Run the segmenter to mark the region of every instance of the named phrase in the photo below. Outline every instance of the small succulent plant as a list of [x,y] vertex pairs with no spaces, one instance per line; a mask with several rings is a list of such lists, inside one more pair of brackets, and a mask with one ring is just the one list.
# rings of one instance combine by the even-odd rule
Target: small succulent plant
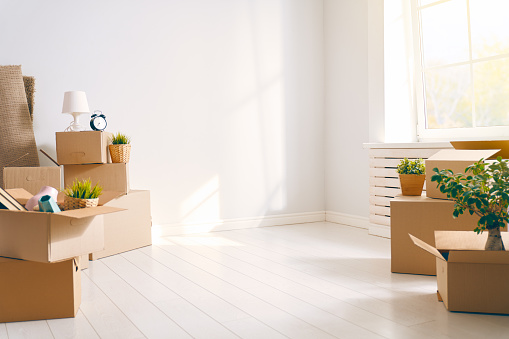
[[130,144],[131,138],[119,132],[115,134],[114,134],[112,138],[111,139],[112,144],[116,145],[119,144]]
[[415,174],[420,175],[425,174],[425,166],[423,160],[424,159],[419,159],[411,160],[404,158],[405,159],[401,160],[397,167],[397,173],[400,174]]
[[67,187],[64,191],[65,194],[70,197],[82,199],[94,199],[99,197],[102,193],[103,188],[98,183],[92,187],[91,180],[89,179],[85,180],[81,180],[75,179],[72,184]]

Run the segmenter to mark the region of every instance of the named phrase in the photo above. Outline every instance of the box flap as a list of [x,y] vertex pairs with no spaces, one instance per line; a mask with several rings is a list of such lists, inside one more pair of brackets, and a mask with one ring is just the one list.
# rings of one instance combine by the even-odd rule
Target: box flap
[[[440,250],[449,250],[448,262],[491,263],[509,264],[509,251],[484,251],[486,241],[489,233],[486,231],[479,235],[472,231],[435,231],[435,238],[436,248]],[[501,232],[503,243],[509,249],[509,232]]]
[[499,149],[501,150],[497,154],[490,157],[490,159],[496,159],[497,156],[500,156],[505,159],[509,159],[509,140],[479,140],[475,141],[452,141],[450,142],[455,149],[463,150]]
[[25,205],[29,199],[33,197],[31,193],[26,190],[22,188],[14,188],[10,189],[5,189],[6,192],[10,194],[13,198],[22,204]]
[[479,235],[473,231],[435,231],[435,242],[437,250],[484,250],[485,245],[488,234],[487,231]]
[[104,191],[102,195],[99,198],[99,205],[103,205],[123,195],[125,195],[125,193],[118,191]]
[[434,247],[417,238],[410,234],[409,235],[414,244],[419,247],[433,255],[438,258],[445,261],[445,259],[439,251]]
[[496,156],[500,150],[500,149],[464,150],[450,149],[446,149],[438,152],[433,155],[426,160],[430,160],[449,161],[477,161],[482,158],[487,159],[493,156]]
[[[509,251],[478,251],[470,250],[464,251],[460,250],[458,251],[450,251],[449,253],[448,262],[474,263],[493,264],[509,264]],[[509,247],[509,243],[506,242],[507,246]]]
[[121,211],[125,210],[125,209],[107,206],[97,206],[97,207],[77,209],[73,210],[69,210],[53,214],[56,216],[61,216],[73,218],[78,219],[89,217]]

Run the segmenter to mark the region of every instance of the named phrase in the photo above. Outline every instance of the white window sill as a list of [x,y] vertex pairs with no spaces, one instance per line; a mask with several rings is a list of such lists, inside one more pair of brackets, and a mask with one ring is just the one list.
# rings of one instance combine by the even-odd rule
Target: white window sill
[[441,142],[420,142],[398,143],[363,143],[363,148],[366,149],[413,149],[426,148],[431,149],[436,148],[441,149],[448,148],[452,148],[452,145],[448,142],[443,141]]

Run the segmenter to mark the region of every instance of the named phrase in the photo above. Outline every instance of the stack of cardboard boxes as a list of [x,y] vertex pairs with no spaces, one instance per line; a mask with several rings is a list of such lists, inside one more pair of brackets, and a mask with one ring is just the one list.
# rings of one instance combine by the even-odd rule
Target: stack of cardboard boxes
[[105,191],[114,192],[113,194],[105,194],[100,197],[99,205],[122,208],[124,211],[104,217],[104,232],[105,246],[104,250],[91,252],[89,258],[93,260],[127,251],[141,247],[151,245],[151,229],[150,192],[146,190],[130,190],[129,177],[129,163],[111,163],[108,151],[108,145],[111,137],[111,133],[95,131],[77,132],[78,133],[60,132],[56,133],[57,162],[63,166],[64,178],[64,187],[68,186],[76,179],[90,179],[93,185],[99,183]]
[[[23,204],[43,186],[61,187],[61,170],[64,170],[64,186],[72,182],[75,178],[82,179],[90,178],[93,183],[99,182],[104,188],[98,207],[53,213],[22,211],[0,210],[0,292],[0,322],[20,321],[71,317],[75,316],[81,301],[81,269],[88,266],[88,259],[93,260],[145,246],[151,245],[151,219],[149,190],[130,190],[128,164],[113,164],[109,162],[107,145],[111,134],[106,132],[57,132],[57,160],[62,165],[57,167],[17,168],[6,168],[4,172],[4,188],[17,200]],[[58,201],[63,200],[63,195],[59,195]]]
[[[0,322],[6,322],[71,317],[75,316],[81,301],[80,277],[81,267],[80,255],[100,251],[104,248],[104,223],[103,219],[106,214],[117,212],[122,209],[106,206],[100,206],[95,208],[49,213],[44,212],[0,209]],[[33,195],[23,189],[7,190],[15,200],[22,202]]]
[[[479,219],[477,215],[463,214],[454,220],[453,215],[454,201],[447,200],[447,196],[439,191],[436,182],[431,182],[433,168],[450,169],[455,173],[463,173],[466,167],[481,159],[493,159],[503,152],[499,149],[446,149],[438,152],[426,160],[426,193],[419,197],[399,196],[391,201],[391,272],[402,273],[437,275],[438,291],[448,310],[456,311],[496,313],[509,313],[509,292],[501,292],[502,288],[491,288],[489,292],[483,287],[483,298],[473,298],[468,295],[479,294],[481,286],[497,286],[494,283],[486,284],[487,280],[500,282],[501,277],[509,278],[509,252],[499,253],[487,253],[483,250],[487,234],[479,236],[473,232]],[[468,148],[484,148],[481,143],[473,143]],[[482,275],[468,280],[469,273],[475,272]],[[461,142],[459,148],[466,148]]]

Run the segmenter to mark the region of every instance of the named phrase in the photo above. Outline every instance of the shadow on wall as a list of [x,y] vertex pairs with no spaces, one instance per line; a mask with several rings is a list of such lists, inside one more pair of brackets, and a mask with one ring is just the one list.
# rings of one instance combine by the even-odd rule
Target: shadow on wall
[[230,219],[237,219],[249,216],[255,217],[278,213],[286,209],[285,136],[285,98],[284,87],[281,15],[281,3],[271,4],[269,13],[274,17],[261,21],[258,11],[262,10],[254,2],[250,2],[248,12],[250,28],[244,37],[248,44],[242,52],[244,60],[234,78],[234,97],[229,108],[225,107],[221,114],[220,133],[213,135],[214,141],[221,151],[213,151],[219,158],[217,165],[218,172],[213,174],[180,203],[179,213],[181,222],[185,224],[207,223],[210,231],[223,225],[223,215]]

